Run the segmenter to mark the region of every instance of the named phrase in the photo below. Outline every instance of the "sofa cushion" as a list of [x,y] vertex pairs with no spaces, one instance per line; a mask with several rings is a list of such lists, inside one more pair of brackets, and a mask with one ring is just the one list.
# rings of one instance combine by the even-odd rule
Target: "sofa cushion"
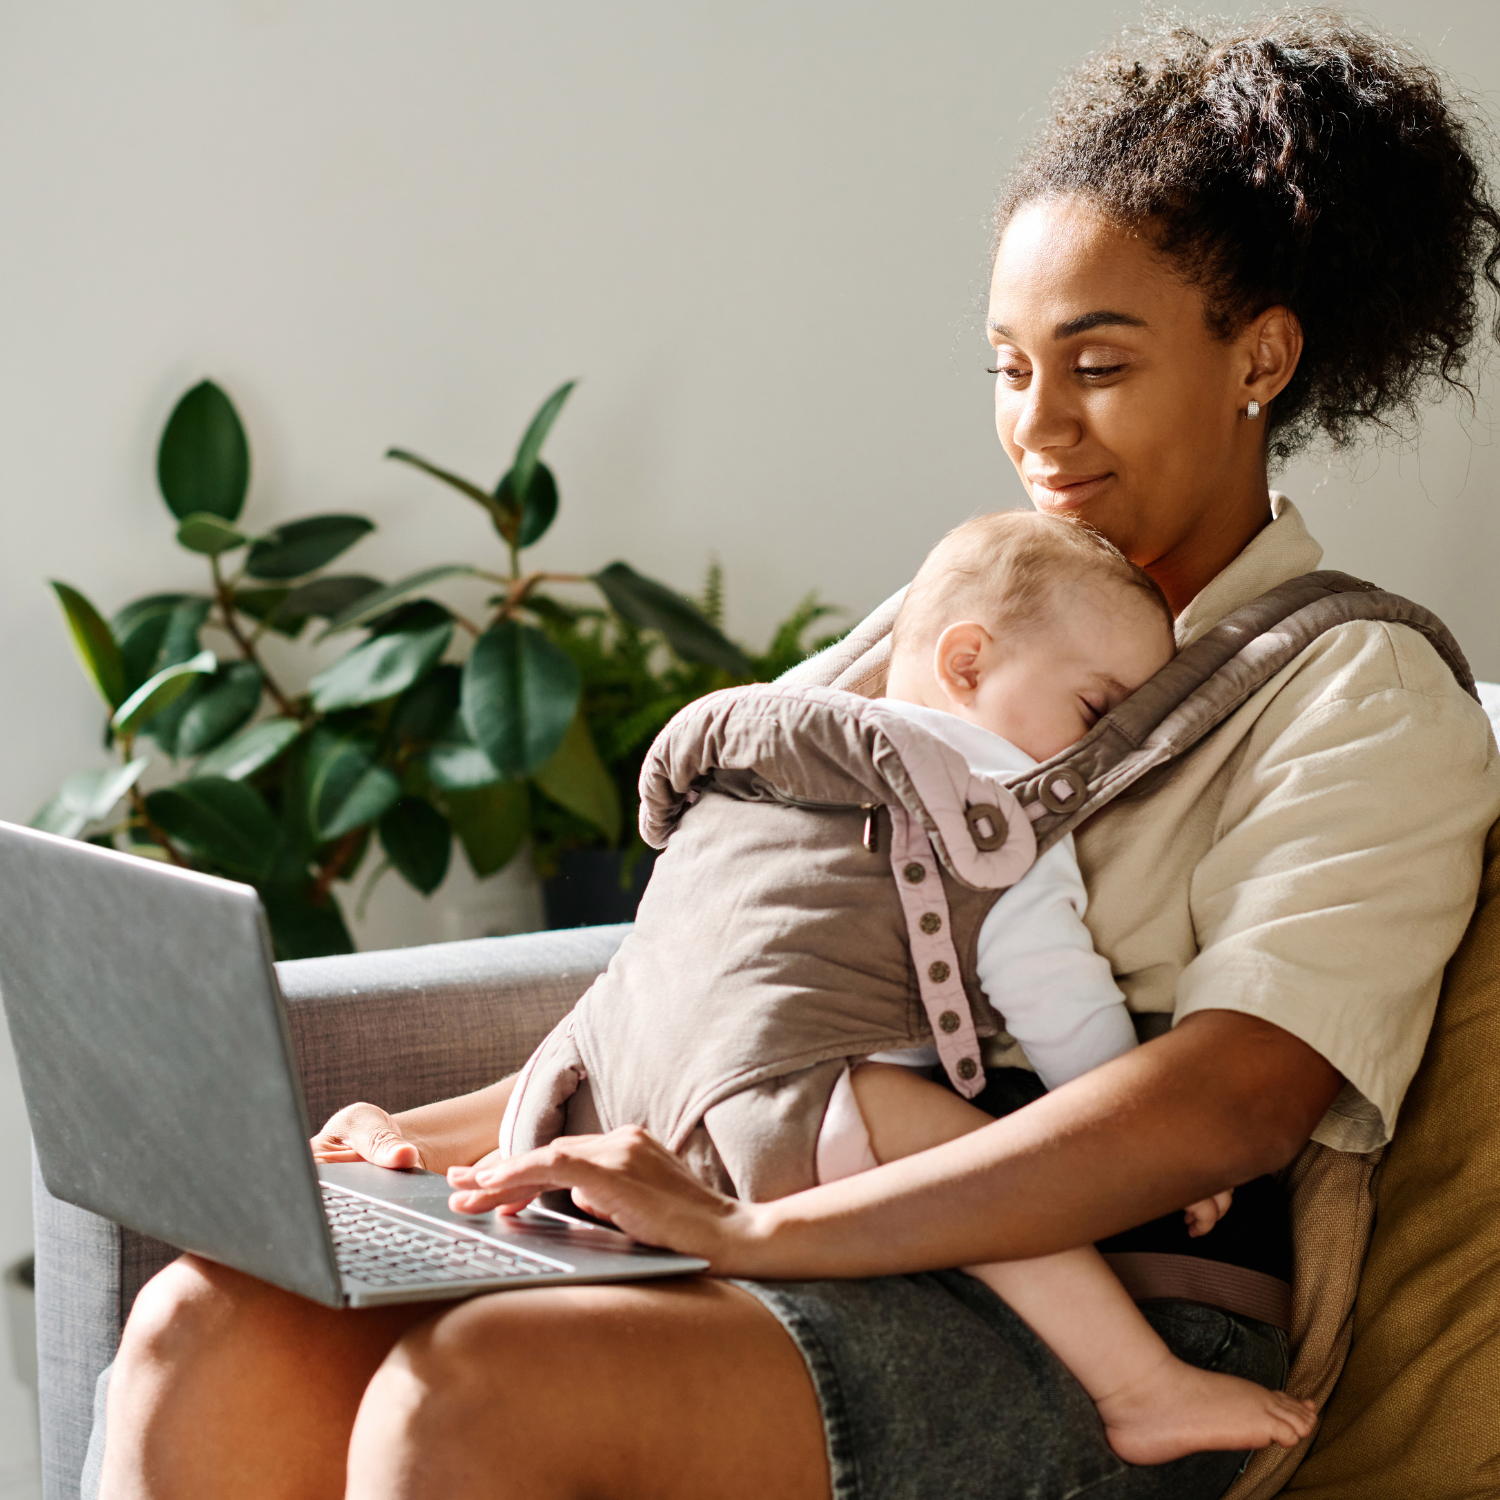
[[1500,1273],[1500,1117],[1495,1095],[1500,1073],[1500,830],[1489,835],[1479,904],[1465,939],[1448,967],[1436,1021],[1421,1065],[1375,1179],[1375,1226],[1354,1310],[1352,1348],[1309,1456],[1284,1491],[1307,1500],[1491,1500],[1500,1490]]

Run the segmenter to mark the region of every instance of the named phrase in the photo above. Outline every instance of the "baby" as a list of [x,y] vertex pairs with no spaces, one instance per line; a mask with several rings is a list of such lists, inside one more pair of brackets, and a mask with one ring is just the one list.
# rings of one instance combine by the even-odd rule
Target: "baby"
[[[1068,747],[1169,661],[1175,650],[1171,612],[1155,583],[1094,535],[1067,522],[1023,512],[985,516],[958,528],[932,551],[911,586],[895,623],[886,699],[919,721],[940,713],[972,726],[960,742],[974,770],[1006,772],[1028,769]],[[1044,1258],[965,1268],[999,1294],[1055,1352],[1096,1403],[1113,1449],[1126,1462],[1155,1465],[1194,1451],[1297,1444],[1315,1424],[1312,1405],[1243,1380],[1190,1367],[1172,1355],[1095,1249],[1084,1248]],[[986,994],[1049,1089],[1135,1046],[1135,1033],[1121,996],[1082,922],[1084,891],[1070,835],[1043,854],[1029,873],[995,903],[979,932],[976,968]],[[819,1148],[820,1179],[830,1180],[840,1162],[865,1167],[908,1155],[989,1123],[989,1116],[914,1070],[937,1060],[929,1049],[881,1054],[849,1073],[847,1089],[836,1088]],[[1193,1235],[1210,1230],[1230,1203],[1228,1192],[1186,1210]]]
[[[706,1182],[747,1199],[779,1197],[923,1150],[991,1123],[968,1099],[983,1087],[982,1051],[992,1065],[1027,1062],[1052,1089],[1137,1045],[1123,998],[1081,919],[1087,900],[1069,835],[1030,864],[1030,826],[998,783],[1068,748],[1173,657],[1173,618],[1156,584],[1092,531],[1057,518],[1017,511],[980,517],[949,534],[922,565],[896,620],[885,700],[772,686],[734,690],[693,704],[657,740],[643,772],[643,829],[665,847],[632,932],[600,979],[538,1050],[514,1089],[499,1143],[507,1155],[555,1137],[638,1123],[670,1147]],[[971,1267],[1053,1350],[1096,1402],[1113,1448],[1124,1461],[1151,1465],[1199,1450],[1295,1445],[1314,1425],[1307,1403],[1177,1361],[1093,1247],[1039,1259]],[[1227,1193],[1187,1210],[1194,1234],[1208,1231],[1229,1205]],[[925,1076],[939,1062],[952,1088]]]

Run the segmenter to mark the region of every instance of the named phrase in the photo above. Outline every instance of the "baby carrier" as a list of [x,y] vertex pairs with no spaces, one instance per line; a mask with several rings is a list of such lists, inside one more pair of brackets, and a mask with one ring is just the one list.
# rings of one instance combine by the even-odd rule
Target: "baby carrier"
[[1289,581],[1239,609],[1189,646],[1074,745],[1024,774],[976,776],[958,753],[886,704],[845,691],[768,684],[714,693],[683,710],[660,735],[642,768],[640,826],[647,843],[662,850],[635,925],[607,970],[535,1053],[515,1088],[501,1133],[500,1148],[514,1154],[570,1132],[640,1123],[713,1186],[747,1199],[773,1198],[814,1185],[816,1138],[835,1083],[850,1062],[893,1048],[934,1045],[951,1086],[971,1099],[985,1085],[981,1041],[1004,1031],[973,975],[977,932],[991,906],[1054,842],[1147,775],[1190,748],[1326,631],[1359,619],[1403,624],[1424,634],[1471,695],[1474,682],[1459,647],[1439,620],[1420,606],[1339,572],[1320,571]]

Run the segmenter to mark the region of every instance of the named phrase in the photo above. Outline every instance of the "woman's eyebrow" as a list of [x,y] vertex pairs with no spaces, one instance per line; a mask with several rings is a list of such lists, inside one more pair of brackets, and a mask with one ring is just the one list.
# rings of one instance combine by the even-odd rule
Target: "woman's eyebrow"
[[[1143,319],[1124,312],[1100,310],[1084,314],[1056,325],[1053,331],[1054,340],[1064,340],[1097,327],[1113,325],[1145,328],[1150,325]],[[989,331],[1005,338],[1015,338],[1011,328],[991,320],[987,325]]]

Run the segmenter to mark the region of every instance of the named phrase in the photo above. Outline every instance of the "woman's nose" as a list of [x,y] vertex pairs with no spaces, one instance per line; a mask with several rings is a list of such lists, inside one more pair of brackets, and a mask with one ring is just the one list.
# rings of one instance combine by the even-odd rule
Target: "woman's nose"
[[1081,425],[1067,398],[1068,393],[1053,381],[1036,371],[1024,391],[1003,393],[1000,400],[1016,402],[1011,439],[1016,446],[1028,452],[1039,453],[1049,449],[1068,448],[1077,444],[1081,436]]

